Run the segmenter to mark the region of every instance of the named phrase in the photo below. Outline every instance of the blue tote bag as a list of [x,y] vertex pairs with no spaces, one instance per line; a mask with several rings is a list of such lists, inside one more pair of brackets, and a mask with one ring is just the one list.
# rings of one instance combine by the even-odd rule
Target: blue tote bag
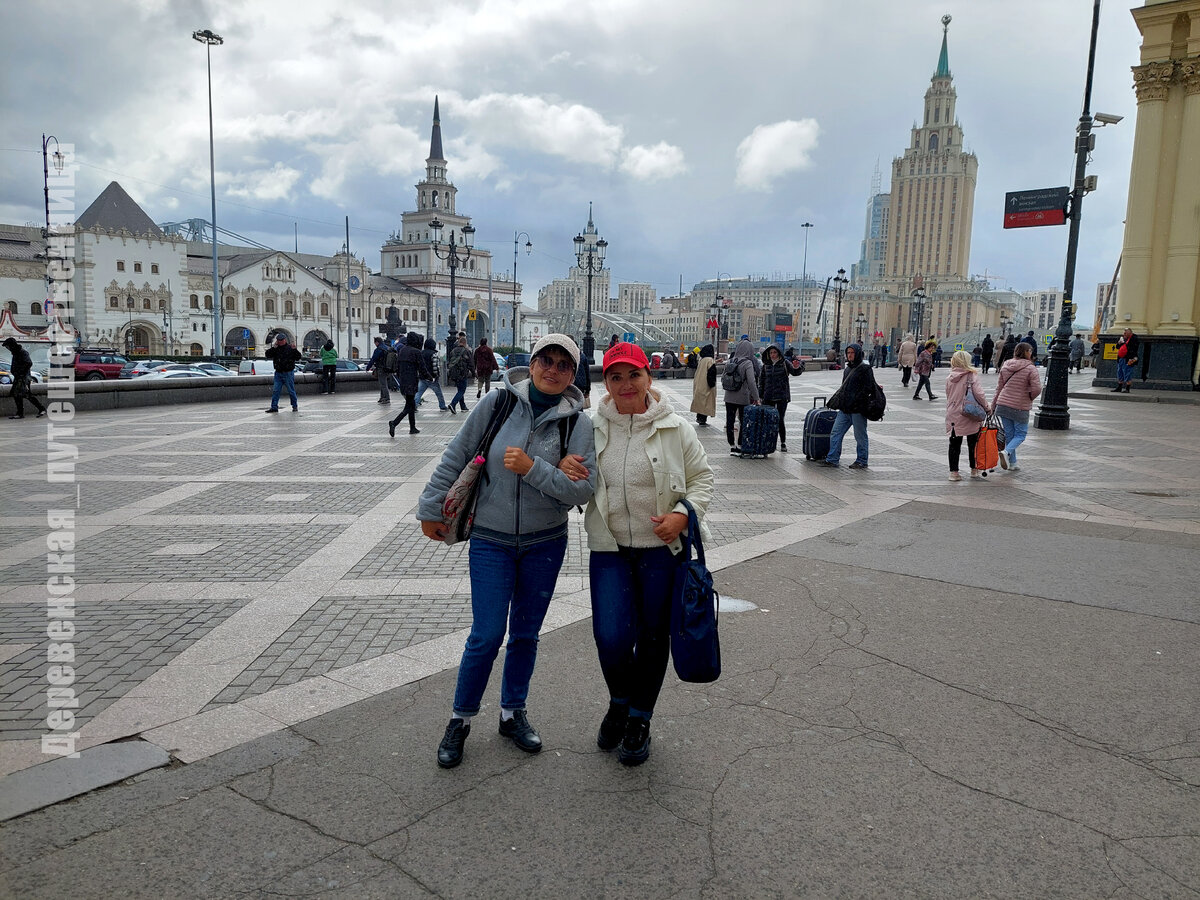
[[[675,577],[671,611],[671,655],[676,673],[683,682],[706,683],[717,680],[721,671],[720,651],[717,627],[717,605],[719,596],[715,590],[712,576],[706,566],[698,518],[690,503],[683,501],[688,511],[688,530],[681,536],[683,547]],[[694,546],[696,558],[691,558]]]

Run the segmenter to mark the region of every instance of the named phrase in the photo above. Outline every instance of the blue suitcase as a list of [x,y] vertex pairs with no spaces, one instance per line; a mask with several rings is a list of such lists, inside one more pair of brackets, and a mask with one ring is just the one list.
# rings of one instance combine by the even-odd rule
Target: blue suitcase
[[739,438],[739,447],[744,458],[764,458],[776,450],[778,435],[778,411],[774,406],[760,405],[747,405],[742,411],[742,426]]
[[806,413],[803,428],[802,447],[805,457],[809,459],[825,459],[829,454],[830,437],[837,414],[835,410],[824,407],[826,397],[814,397],[813,408]]

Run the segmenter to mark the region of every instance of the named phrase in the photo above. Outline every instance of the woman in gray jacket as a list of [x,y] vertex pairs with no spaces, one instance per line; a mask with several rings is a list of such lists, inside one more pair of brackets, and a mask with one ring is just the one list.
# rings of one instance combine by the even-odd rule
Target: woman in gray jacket
[[[727,361],[722,379],[726,412],[726,427],[727,441],[733,455],[741,455],[740,440],[735,439],[734,425],[736,418],[739,432],[744,424],[743,411],[746,405],[759,405],[760,397],[757,385],[757,377],[753,346],[747,338],[739,341],[730,359]],[[731,372],[735,381],[741,381],[736,387],[728,386]]]
[[505,391],[490,392],[475,408],[448,447],[421,496],[417,516],[426,537],[439,542],[446,537],[442,508],[448,490],[476,451],[497,404],[506,393],[514,394],[517,402],[501,426],[486,457],[469,549],[472,624],[460,664],[452,715],[437,752],[438,765],[446,769],[460,764],[471,718],[478,713],[495,657],[508,630],[501,691],[499,732],[528,753],[540,752],[542,740],[526,717],[526,701],[537,652],[538,637],[566,551],[568,510],[589,501],[595,488],[592,474],[574,481],[558,468],[565,455],[580,456],[589,474],[595,467],[594,442],[589,418],[581,415],[583,395],[572,383],[581,353],[567,335],[549,334],[534,346],[530,367],[510,368],[504,377]]

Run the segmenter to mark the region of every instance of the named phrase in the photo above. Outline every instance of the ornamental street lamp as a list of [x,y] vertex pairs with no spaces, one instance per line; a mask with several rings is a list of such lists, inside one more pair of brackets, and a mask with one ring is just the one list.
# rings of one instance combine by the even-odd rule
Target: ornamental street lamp
[[513,301],[512,320],[512,345],[514,350],[519,346],[517,342],[518,327],[518,312],[520,304],[518,292],[517,268],[519,244],[519,238],[524,235],[526,239],[525,249],[528,256],[532,251],[532,245],[530,237],[527,232],[522,231],[514,235]]
[[126,351],[127,355],[132,353],[134,345],[133,343],[132,318],[135,302],[131,295],[127,295],[126,302],[129,319],[125,337]]
[[49,143],[53,141],[55,149],[52,155],[54,168],[57,174],[61,174],[65,164],[65,158],[61,151],[58,139],[52,135],[48,136],[43,134],[42,144],[43,152],[44,184],[45,206],[46,225],[43,234],[44,239],[49,236],[50,226],[49,201],[48,173],[50,156],[48,152]]
[[217,232],[215,194],[215,161],[213,127],[211,69],[211,46],[223,44],[223,38],[210,30],[196,30],[192,35],[193,39],[205,45],[208,71],[208,95],[210,138],[210,178],[212,219],[211,224],[212,236],[213,304],[213,353],[215,361],[220,354],[221,344],[221,294],[218,270]]
[[841,323],[841,309],[846,287],[849,283],[844,268],[840,268],[834,278],[836,306],[835,317],[835,332],[832,347],[835,353],[835,357],[840,361],[841,341],[840,327]]
[[[450,235],[450,242],[444,255],[438,250],[444,225],[435,217],[429,224],[432,234],[433,253],[437,258],[447,262],[450,272],[450,307],[448,319],[447,354],[453,349],[457,334],[456,297],[456,272],[458,267],[470,257],[476,229],[468,223],[461,228],[461,244],[452,231]],[[459,247],[463,248],[462,257],[459,256]]]
[[860,310],[857,315],[855,322],[857,333],[857,339],[860,344],[863,342],[863,336],[867,321],[862,311]]
[[924,319],[925,305],[927,297],[923,288],[918,287],[911,293],[910,332],[914,335],[914,339],[919,343],[922,333]]
[[590,359],[594,359],[594,341],[592,329],[592,281],[594,273],[602,271],[608,242],[597,236],[590,214],[586,237],[581,233],[574,238],[578,267],[586,273],[587,281],[586,304],[586,320],[583,347],[583,354]]

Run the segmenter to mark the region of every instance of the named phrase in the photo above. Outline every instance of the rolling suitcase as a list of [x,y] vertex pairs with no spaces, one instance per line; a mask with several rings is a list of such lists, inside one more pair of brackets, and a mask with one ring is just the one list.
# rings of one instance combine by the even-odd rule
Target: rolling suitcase
[[806,413],[803,428],[802,448],[806,459],[825,459],[829,452],[830,435],[837,415],[836,411],[824,406],[825,397],[813,397],[813,408]]
[[750,458],[764,458],[769,454],[775,452],[778,438],[778,411],[774,406],[758,405],[747,405],[742,412],[742,426],[738,441],[742,456]]

